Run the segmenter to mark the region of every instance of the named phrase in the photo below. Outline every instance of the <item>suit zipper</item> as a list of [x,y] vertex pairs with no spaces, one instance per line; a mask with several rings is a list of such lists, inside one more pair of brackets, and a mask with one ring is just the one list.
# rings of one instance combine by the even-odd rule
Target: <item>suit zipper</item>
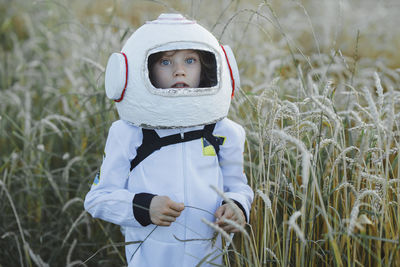
[[[183,142],[181,143],[182,151],[182,168],[184,192],[184,205],[187,205],[187,192],[186,167],[186,146],[185,142]],[[184,232],[184,238],[186,241],[187,237],[187,233],[186,229],[187,221],[187,216],[185,216],[184,219],[184,225],[185,223]],[[182,129],[180,133],[182,140],[184,137],[184,132]],[[186,250],[186,244],[184,241],[184,250]]]

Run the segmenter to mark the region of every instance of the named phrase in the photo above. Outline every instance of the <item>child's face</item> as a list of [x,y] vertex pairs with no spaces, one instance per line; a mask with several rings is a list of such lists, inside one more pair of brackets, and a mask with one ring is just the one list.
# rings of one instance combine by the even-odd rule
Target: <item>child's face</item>
[[195,88],[199,87],[200,82],[201,70],[201,64],[200,59],[198,53],[194,50],[173,50],[164,52],[161,57],[158,61],[154,63],[152,70],[152,74],[154,78],[154,85],[158,88]]

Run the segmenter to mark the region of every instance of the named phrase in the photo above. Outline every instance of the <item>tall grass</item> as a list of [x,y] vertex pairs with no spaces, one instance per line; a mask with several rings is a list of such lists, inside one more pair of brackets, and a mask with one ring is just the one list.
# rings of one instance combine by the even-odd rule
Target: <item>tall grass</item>
[[399,241],[400,227],[399,214],[400,84],[399,59],[396,49],[400,41],[395,2],[349,1],[322,3],[314,1],[136,1],[109,2],[105,1],[70,2],[3,0],[0,5],[0,171],[0,266],[125,266],[122,236],[117,226],[91,218],[83,209],[83,199],[101,162],[103,149],[109,126],[117,117],[113,104],[104,97],[104,67],[109,54],[120,49],[123,42],[144,21],[155,18],[160,12],[177,11],[194,18],[211,30],[223,42],[234,47],[241,72],[242,88],[236,93],[229,116],[246,128],[247,136],[245,169],[255,194],[250,223],[223,252],[226,266],[396,266],[400,264]]

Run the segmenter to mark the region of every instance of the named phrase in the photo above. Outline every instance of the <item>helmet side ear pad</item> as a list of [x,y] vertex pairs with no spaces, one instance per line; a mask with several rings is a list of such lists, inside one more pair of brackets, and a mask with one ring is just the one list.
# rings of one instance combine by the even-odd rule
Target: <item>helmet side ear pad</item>
[[108,62],[106,67],[105,80],[105,88],[107,97],[115,101],[115,102],[119,102],[123,99],[127,85],[128,81],[128,65],[127,56],[123,52],[119,53],[114,53],[109,57]]
[[221,47],[224,53],[227,63],[231,78],[232,86],[232,98],[234,95],[234,91],[240,87],[240,78],[239,71],[236,60],[233,53],[232,49],[227,45],[221,45]]

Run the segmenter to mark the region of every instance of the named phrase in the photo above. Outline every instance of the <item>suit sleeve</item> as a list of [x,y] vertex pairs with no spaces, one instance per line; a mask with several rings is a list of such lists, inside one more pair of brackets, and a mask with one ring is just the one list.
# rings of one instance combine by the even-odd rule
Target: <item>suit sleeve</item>
[[224,179],[224,194],[229,198],[240,204],[239,207],[246,212],[245,213],[247,220],[250,218],[250,210],[254,195],[252,190],[247,182],[247,178],[244,172],[243,163],[243,157],[245,138],[245,131],[241,126],[231,121],[228,128],[227,126],[227,133],[225,142],[221,147],[219,157],[220,165]]
[[[127,190],[127,186],[130,170],[130,159],[135,156],[135,151],[134,142],[130,142],[129,140],[142,138],[138,131],[127,131],[127,126],[120,122],[115,122],[110,129],[105,148],[105,154],[98,177],[93,184],[85,199],[84,206],[87,211],[95,218],[99,218],[118,225],[132,227],[137,226],[141,226],[140,217],[138,221],[134,215],[133,206],[133,202],[135,194]],[[121,136],[125,132],[129,132],[132,136]],[[149,207],[144,207],[145,210]]]

